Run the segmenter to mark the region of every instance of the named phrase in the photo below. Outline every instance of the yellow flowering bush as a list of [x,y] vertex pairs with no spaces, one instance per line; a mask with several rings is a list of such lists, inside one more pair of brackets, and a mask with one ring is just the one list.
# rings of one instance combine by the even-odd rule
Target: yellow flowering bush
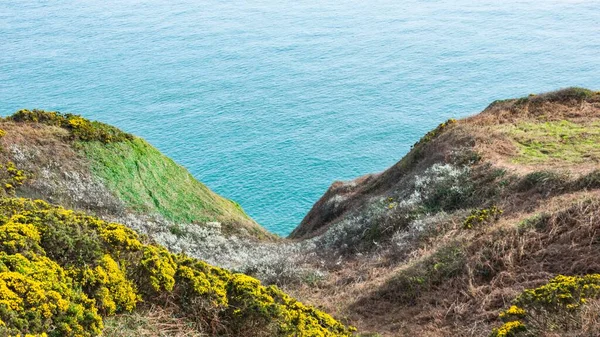
[[0,164],[0,183],[2,187],[6,194],[14,194],[14,189],[19,186],[21,186],[27,177],[24,171],[17,168],[15,164],[11,161],[8,161],[5,165]]
[[103,328],[101,316],[130,311],[141,301],[156,305],[178,305],[180,315],[204,330],[223,335],[282,336],[350,336],[353,331],[328,315],[312,307],[301,304],[274,287],[264,287],[254,278],[241,274],[235,274],[181,254],[176,255],[159,246],[143,242],[135,232],[120,224],[106,222],[97,218],[38,201],[19,198],[0,198],[0,335],[46,334],[50,337],[98,336]]
[[509,321],[511,322],[507,322],[502,326],[500,328],[494,329],[492,336],[499,337],[514,337],[518,336],[518,333],[523,332],[527,330],[525,326],[522,322],[518,321]]
[[28,122],[39,123],[61,127],[70,131],[71,138],[75,140],[88,141],[99,141],[104,143],[119,142],[134,139],[133,135],[123,132],[115,127],[102,123],[94,121],[90,121],[78,115],[68,114],[64,114],[55,111],[33,110],[29,110],[23,109],[6,118],[9,120],[17,122]]
[[562,309],[574,310],[583,304],[587,298],[596,298],[600,297],[600,274],[592,274],[583,276],[569,276],[559,275],[544,285],[538,288],[525,290],[516,300],[517,304],[525,305],[532,310],[564,310]]
[[71,280],[60,266],[45,257],[32,254],[30,260],[20,254],[10,255],[0,251],[0,334],[16,334],[27,332],[42,333],[51,330],[50,336],[95,336],[102,330],[102,321],[94,306],[94,301],[90,299],[73,285]]
[[82,270],[77,270],[79,281],[86,293],[92,295],[96,300],[96,305],[99,311],[104,315],[111,315],[118,312],[131,311],[134,309],[138,301],[135,287],[130,280],[127,279],[125,274],[118,264],[112,258],[109,254],[105,254],[101,259],[96,267],[92,268],[87,267]]
[[33,225],[29,224],[14,223],[9,221],[0,227],[0,248],[3,252],[11,254],[20,253],[26,254],[30,252],[37,253],[41,251],[41,247],[39,245],[41,239],[39,234]]
[[[177,265],[172,254],[162,247],[152,246],[143,246],[143,256],[140,264],[142,277],[139,283],[149,283],[151,291],[146,291],[147,294],[157,293],[161,291],[172,291],[175,284],[175,276]],[[147,285],[144,289],[148,289]]]
[[[526,290],[517,297],[511,307],[500,314],[500,318],[506,322],[499,328],[493,330],[492,337],[518,336],[518,332],[531,330],[535,330],[533,326],[543,321],[553,321],[552,316],[569,321],[569,316],[585,304],[587,300],[600,298],[600,274],[591,274],[583,276],[571,276],[559,275],[540,287]],[[560,325],[555,322],[550,325]]]
[[495,206],[486,209],[474,210],[471,213],[463,222],[463,229],[471,229],[478,225],[498,220],[499,216],[504,212]]

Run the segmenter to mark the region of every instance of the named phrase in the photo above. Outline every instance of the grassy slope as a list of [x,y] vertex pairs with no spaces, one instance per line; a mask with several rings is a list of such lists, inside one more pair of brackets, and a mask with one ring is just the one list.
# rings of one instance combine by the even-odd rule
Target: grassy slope
[[87,120],[79,116],[39,110],[20,110],[0,123],[8,132],[2,144],[11,151],[0,154],[2,160],[15,160],[35,177],[19,190],[20,195],[58,202],[67,206],[99,214],[118,217],[123,214],[123,205],[129,210],[142,215],[160,215],[170,221],[183,224],[192,223],[221,222],[223,233],[260,238],[270,238],[274,237],[252,220],[237,203],[219,196],[193,177],[189,172],[142,139],[126,133],[110,125]]
[[79,142],[77,145],[91,162],[91,170],[106,182],[107,186],[118,195],[118,197],[135,210],[144,213],[157,213],[174,222],[183,223],[221,221],[225,224],[226,231],[232,232],[236,230],[235,225],[243,225],[256,234],[260,232],[257,225],[248,217],[237,203],[222,197],[209,190],[206,186],[197,180],[184,168],[165,156],[141,138],[136,138],[130,141],[106,144],[99,142]]
[[[311,211],[313,219],[328,219],[316,233],[347,223],[351,225],[337,231],[338,240],[334,246],[347,248],[334,250],[335,254],[348,254],[345,264],[334,266],[330,276],[316,287],[299,287],[295,292],[312,303],[322,305],[332,312],[347,316],[362,330],[377,332],[386,336],[485,336],[501,324],[499,316],[524,289],[541,287],[558,274],[585,276],[599,273],[600,231],[597,210],[600,204],[600,165],[597,158],[600,110],[600,93],[574,88],[526,98],[496,102],[479,115],[449,124],[420,143],[401,161],[383,173],[363,178],[352,184],[336,183]],[[598,292],[586,295],[587,302],[573,309],[573,302],[558,303],[542,298],[523,305],[528,313],[521,321],[529,330],[525,332],[497,330],[498,336],[548,336],[569,333],[580,336],[595,336],[585,322],[598,322]],[[578,299],[578,288],[560,284],[559,289]],[[499,216],[485,218],[494,205],[505,211]],[[329,199],[343,200],[331,210]],[[417,194],[415,205],[403,203]]]
[[514,138],[519,150],[519,154],[515,160],[517,162],[532,164],[533,163],[542,163],[552,160],[561,160],[573,163],[580,163],[587,160],[592,160],[596,161],[600,160],[600,150],[597,145],[600,141],[600,121],[587,121],[584,123],[578,123],[564,120],[541,123],[536,123],[526,122],[512,125],[507,128],[507,132]]

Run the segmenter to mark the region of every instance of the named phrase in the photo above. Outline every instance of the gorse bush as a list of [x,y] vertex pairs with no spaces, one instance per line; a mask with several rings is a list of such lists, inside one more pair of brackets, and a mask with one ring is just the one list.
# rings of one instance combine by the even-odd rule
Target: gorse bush
[[4,164],[0,164],[0,184],[4,194],[13,195],[15,188],[22,185],[27,178],[27,177],[24,171],[17,168],[13,161],[9,161]]
[[503,212],[502,210],[495,206],[484,209],[477,210],[473,210],[469,216],[463,221],[463,228],[467,229],[471,229],[481,224],[489,223],[493,221],[497,221],[500,216]]
[[106,222],[90,216],[50,205],[45,202],[19,198],[0,198],[0,335],[37,334],[45,333],[50,337],[67,336],[98,336],[103,328],[102,316],[133,311],[140,302],[158,305],[177,305],[177,315],[195,325],[199,330],[226,336],[349,336],[353,330],[345,326],[328,315],[294,300],[275,287],[264,287],[254,278],[241,274],[235,274],[181,254],[176,255],[159,246],[143,243],[135,232],[119,224]]
[[491,336],[495,337],[526,336],[540,335],[545,331],[573,331],[581,328],[581,323],[577,319],[577,312],[591,300],[600,298],[600,274],[592,274],[583,276],[569,276],[559,275],[540,287],[526,290],[514,300],[514,304],[508,309],[500,314],[500,318],[505,322],[502,326],[494,330]]
[[434,139],[442,133],[449,127],[457,123],[457,119],[448,119],[448,120],[438,125],[434,130],[430,131],[424,136],[416,143],[413,146],[413,148],[419,146],[417,145],[425,144],[429,142]]
[[6,118],[8,120],[18,122],[27,122],[40,123],[64,128],[68,130],[72,139],[84,141],[99,141],[105,143],[119,142],[127,140],[132,140],[134,136],[124,132],[115,127],[100,122],[88,120],[78,115],[70,114],[63,114],[59,112],[39,110],[21,110]]

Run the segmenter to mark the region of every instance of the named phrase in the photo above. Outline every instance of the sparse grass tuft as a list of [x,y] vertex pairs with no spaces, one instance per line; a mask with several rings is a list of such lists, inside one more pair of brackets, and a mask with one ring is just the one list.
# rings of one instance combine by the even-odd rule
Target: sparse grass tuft
[[199,331],[194,325],[182,318],[177,316],[176,312],[172,309],[167,309],[155,306],[134,312],[116,315],[105,319],[105,327],[102,336],[109,337],[130,337],[134,336],[139,337],[207,337],[209,334]]
[[390,279],[382,288],[378,290],[374,296],[381,298],[392,299],[396,303],[405,305],[414,303],[422,294],[431,291],[443,282],[463,272],[465,267],[466,257],[463,243],[457,242],[453,242],[439,249],[433,254],[400,271],[397,275]]
[[566,191],[571,187],[571,179],[569,174],[560,172],[550,171],[536,171],[528,174],[521,178],[516,184],[516,190],[522,192],[532,190],[534,189],[541,192]]

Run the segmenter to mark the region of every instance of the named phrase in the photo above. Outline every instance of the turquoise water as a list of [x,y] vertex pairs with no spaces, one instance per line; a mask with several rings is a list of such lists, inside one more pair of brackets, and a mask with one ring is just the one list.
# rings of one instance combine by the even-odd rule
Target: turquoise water
[[163,0],[88,0],[18,1],[0,2],[0,106],[4,115],[21,108],[40,108],[72,112],[110,123],[143,137],[184,166],[215,191],[239,202],[253,218],[273,232],[287,235],[332,182],[382,170],[399,160],[422,134],[448,118],[465,116],[482,110],[490,101],[571,86],[582,86],[600,90],[600,1],[385,1]]

